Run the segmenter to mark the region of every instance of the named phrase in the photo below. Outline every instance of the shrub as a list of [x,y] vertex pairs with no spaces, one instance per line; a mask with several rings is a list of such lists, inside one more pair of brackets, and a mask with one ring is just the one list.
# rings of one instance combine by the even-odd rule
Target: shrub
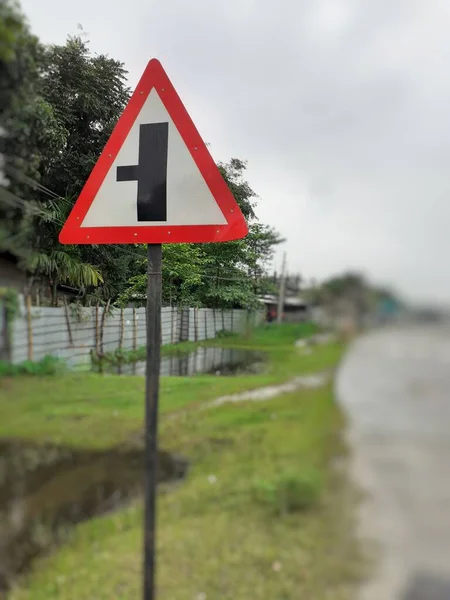
[[228,330],[222,329],[223,330],[219,330],[216,334],[216,337],[219,339],[223,339],[236,337],[236,334],[233,332]]
[[271,507],[275,513],[279,515],[308,510],[314,506],[319,502],[323,487],[323,482],[320,473],[314,469],[309,469],[296,472],[283,472],[275,478],[271,480],[261,480],[255,483],[254,488],[254,497],[257,502]]
[[54,375],[61,373],[66,369],[66,365],[64,361],[59,358],[50,355],[46,355],[42,360],[36,362],[27,360],[17,364],[12,364],[6,361],[0,361],[0,377],[12,376],[29,375],[37,376]]

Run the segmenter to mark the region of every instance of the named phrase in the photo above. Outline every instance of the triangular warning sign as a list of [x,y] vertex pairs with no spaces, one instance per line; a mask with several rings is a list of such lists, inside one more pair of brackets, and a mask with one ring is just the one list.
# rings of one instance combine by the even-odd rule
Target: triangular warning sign
[[149,63],[71,212],[59,236],[62,244],[115,244],[203,242],[221,242],[245,237],[248,231],[245,220],[233,196],[159,61],[153,59]]

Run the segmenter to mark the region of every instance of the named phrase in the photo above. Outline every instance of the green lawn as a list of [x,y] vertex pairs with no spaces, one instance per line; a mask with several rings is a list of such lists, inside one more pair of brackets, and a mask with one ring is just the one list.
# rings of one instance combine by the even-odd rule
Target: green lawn
[[[331,386],[287,394],[266,402],[230,404],[198,411],[198,404],[224,394],[285,380],[300,373],[312,372],[336,366],[344,348],[338,345],[319,346],[306,356],[292,346],[305,329],[290,326],[259,330],[246,340],[222,340],[227,343],[267,350],[271,363],[266,373],[238,378],[203,377],[163,379],[160,407],[163,415],[180,412],[173,417],[161,419],[160,446],[188,457],[192,464],[184,483],[159,495],[158,518],[158,600],[297,600],[348,600],[361,571],[361,560],[353,532],[353,494],[345,480],[332,466],[333,459],[346,457],[341,437],[343,420],[335,404]],[[55,440],[79,446],[104,447],[126,440],[143,426],[143,383],[140,378],[92,375],[72,375],[59,378],[30,378],[3,382],[0,394],[0,434]],[[131,507],[78,526],[67,544],[50,556],[37,560],[31,573],[10,593],[10,600],[134,600],[141,595],[142,506],[139,501]]]
[[[0,382],[0,437],[18,437],[40,441],[48,441],[80,447],[105,448],[126,441],[132,433],[142,428],[144,404],[144,377],[104,375],[93,373],[73,373],[55,376],[35,376],[3,378]],[[337,344],[318,347],[308,356],[294,350],[293,344],[296,339],[311,332],[310,325],[300,325],[264,328],[258,329],[248,338],[226,338],[213,342],[218,344],[252,348],[267,352],[269,360],[267,370],[262,374],[233,377],[200,376],[188,377],[166,377],[161,379],[160,409],[162,414],[200,403],[227,394],[280,382],[300,373],[308,373],[332,367],[337,363],[343,348]]]
[[[340,433],[342,422],[329,388],[289,394],[266,403],[231,405],[200,412],[191,411],[181,418],[163,422],[160,442],[165,447],[180,451],[193,461],[191,472],[183,485],[159,497],[158,558],[158,599],[187,600],[198,598],[245,600],[288,599],[332,600],[347,599],[360,571],[358,549],[352,534],[353,528],[351,510],[353,501],[344,482],[330,467],[330,459],[343,455]],[[79,526],[71,542],[50,557],[39,561],[31,578],[10,596],[12,600],[105,600],[113,598],[124,600],[139,598],[141,581],[142,512],[140,503],[133,507]],[[262,504],[255,498],[254,489],[262,482],[272,483],[283,473],[307,474],[312,470],[320,474],[324,482],[319,501],[307,510],[278,516],[271,503]],[[213,484],[208,478],[211,474],[217,479]]]

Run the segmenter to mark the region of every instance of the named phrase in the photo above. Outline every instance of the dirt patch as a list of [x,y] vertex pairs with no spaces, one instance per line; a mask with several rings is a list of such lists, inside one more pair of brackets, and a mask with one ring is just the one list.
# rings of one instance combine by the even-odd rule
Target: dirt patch
[[282,384],[265,387],[225,396],[220,397],[202,406],[203,409],[219,406],[228,403],[233,403],[247,401],[266,401],[282,394],[293,392],[299,389],[312,389],[324,386],[330,379],[330,374],[326,372],[311,375],[299,376]]

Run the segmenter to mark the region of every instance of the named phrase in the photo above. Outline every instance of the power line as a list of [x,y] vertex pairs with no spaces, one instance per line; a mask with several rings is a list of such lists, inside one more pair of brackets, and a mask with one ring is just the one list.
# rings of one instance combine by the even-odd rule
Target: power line
[[28,184],[29,186],[50,196],[56,199],[65,199],[60,196],[39,182],[24,174],[14,167],[10,165],[6,165],[6,172],[24,183]]

